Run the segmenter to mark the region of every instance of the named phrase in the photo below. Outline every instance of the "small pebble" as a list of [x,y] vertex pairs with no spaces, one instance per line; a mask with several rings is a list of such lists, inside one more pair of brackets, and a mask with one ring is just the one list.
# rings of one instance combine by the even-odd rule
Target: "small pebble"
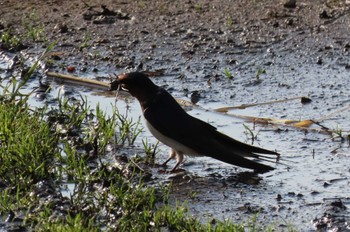
[[276,199],[277,201],[281,201],[282,200],[282,196],[279,194],[277,194]]
[[73,66],[68,66],[67,69],[68,72],[74,72],[75,71],[75,67]]
[[283,4],[284,7],[289,8],[295,8],[296,6],[296,0],[285,0]]

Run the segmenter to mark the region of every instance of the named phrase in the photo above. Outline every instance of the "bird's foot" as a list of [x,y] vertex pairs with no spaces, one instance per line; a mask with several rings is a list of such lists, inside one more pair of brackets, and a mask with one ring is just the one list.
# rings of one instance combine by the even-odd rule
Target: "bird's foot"
[[173,158],[171,156],[170,158],[165,161],[165,162],[160,165],[161,166],[166,167],[168,162]]
[[[185,171],[184,169],[180,169],[178,168],[180,164],[180,162],[177,162],[173,169],[169,170],[171,171],[163,170],[159,170],[159,173],[177,173]],[[172,159],[170,158],[167,160],[162,164],[160,166],[166,167],[168,162]]]

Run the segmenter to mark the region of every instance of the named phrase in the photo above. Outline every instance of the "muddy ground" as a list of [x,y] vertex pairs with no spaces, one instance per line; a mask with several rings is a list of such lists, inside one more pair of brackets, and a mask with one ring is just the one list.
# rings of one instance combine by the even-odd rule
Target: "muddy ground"
[[[120,1],[114,0],[86,1],[30,0],[26,1],[0,0],[0,30],[11,28],[17,33],[28,33],[28,27],[42,28],[46,35],[36,41],[22,44],[26,55],[37,55],[45,46],[46,41],[56,41],[54,64],[50,69],[59,72],[67,72],[67,66],[74,66],[78,76],[107,77],[111,74],[137,69],[162,72],[153,80],[180,98],[190,100],[192,96],[199,96],[198,105],[206,109],[289,98],[299,96],[308,96],[313,102],[304,105],[297,101],[258,107],[245,113],[251,116],[300,120],[309,119],[318,120],[322,126],[343,131],[342,138],[309,130],[273,125],[257,125],[258,140],[254,144],[279,151],[290,166],[276,165],[276,171],[260,176],[208,159],[188,159],[183,168],[188,171],[179,177],[158,176],[155,171],[154,183],[163,178],[173,182],[174,190],[171,198],[182,201],[187,200],[192,213],[206,219],[211,217],[231,219],[240,223],[260,212],[257,219],[267,225],[272,224],[283,230],[292,225],[302,231],[311,231],[317,229],[350,230],[349,160],[349,150],[346,135],[350,127],[348,110],[326,116],[348,106],[350,99],[349,89],[350,67],[350,4],[347,0],[311,1],[239,0],[235,1],[188,1]],[[245,139],[241,121],[199,110],[190,113],[210,122],[226,133],[241,140]],[[163,147],[160,160],[165,159],[167,149]],[[227,78],[227,71],[233,75],[232,79]],[[254,124],[245,122],[252,129]],[[315,124],[315,130],[323,129]]]

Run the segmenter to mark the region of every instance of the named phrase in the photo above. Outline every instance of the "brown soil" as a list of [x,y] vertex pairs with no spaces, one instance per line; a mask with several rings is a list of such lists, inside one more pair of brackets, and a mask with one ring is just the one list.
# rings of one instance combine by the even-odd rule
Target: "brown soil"
[[[71,63],[71,57],[81,58],[80,66],[87,68],[93,68],[95,62],[84,63],[83,60],[91,60],[94,54],[109,64],[123,69],[156,60],[163,59],[171,61],[172,57],[178,57],[186,61],[213,56],[213,66],[222,66],[237,63],[241,64],[243,60],[236,60],[234,54],[250,52],[260,52],[275,43],[284,44],[286,50],[305,46],[305,37],[312,40],[306,44],[308,50],[329,49],[335,45],[345,49],[349,47],[349,35],[348,31],[349,19],[349,6],[343,1],[296,1],[296,5],[284,3],[288,1],[277,2],[273,0],[269,1],[185,1],[120,1],[58,1],[53,0],[45,1],[33,0],[25,1],[3,0],[0,4],[1,19],[0,23],[3,28],[11,28],[16,31],[23,31],[23,24],[30,24],[43,26],[49,41],[56,41],[60,51],[65,51]],[[215,64],[218,54],[227,55],[219,64]],[[82,46],[86,43],[87,49],[76,49]],[[175,69],[183,69],[182,66]]]

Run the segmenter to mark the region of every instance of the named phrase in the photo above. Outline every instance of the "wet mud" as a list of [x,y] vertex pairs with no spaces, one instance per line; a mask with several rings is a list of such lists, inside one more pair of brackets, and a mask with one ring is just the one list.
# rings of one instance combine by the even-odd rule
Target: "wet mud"
[[[189,113],[216,126],[219,130],[242,141],[251,142],[242,124],[248,125],[257,136],[253,144],[276,151],[282,154],[282,164],[274,164],[276,170],[259,176],[241,169],[207,158],[186,158],[182,173],[171,175],[160,173],[158,167],[148,166],[150,184],[171,182],[173,187],[171,198],[173,202],[186,200],[191,212],[204,220],[225,219],[242,222],[257,215],[257,220],[265,225],[275,225],[282,231],[291,226],[302,231],[345,231],[350,230],[349,198],[350,158],[348,137],[350,128],[348,108],[350,100],[349,82],[350,72],[350,3],[346,1],[179,1],[41,1],[33,0],[22,2],[3,0],[0,4],[0,30],[4,31],[10,28],[18,33],[24,33],[23,20],[43,27],[47,37],[37,41],[24,40],[20,46],[10,49],[1,44],[1,78],[5,79],[7,72],[17,70],[16,58],[21,54],[27,57],[39,56],[49,41],[57,41],[51,63],[42,69],[110,81],[111,74],[134,70],[152,71],[158,74],[152,80],[165,88],[176,97],[194,102],[202,109],[193,108]],[[312,100],[307,105],[297,101],[257,106],[244,111],[236,109],[230,113],[269,118],[301,120],[311,119],[319,123],[312,126],[315,130],[277,125],[256,124],[238,118],[211,112],[214,108],[284,99],[304,95]],[[115,99],[92,95],[93,90],[76,86],[66,86],[67,92],[80,92],[88,96],[90,105],[100,103],[106,110]],[[140,114],[138,103],[131,100],[128,104],[119,101],[119,107],[129,108],[136,119]],[[161,146],[155,162],[160,163],[167,158],[167,147]],[[323,126],[343,133],[319,133]],[[56,90],[40,99],[46,101],[57,94]],[[147,131],[141,134],[151,142],[156,142]],[[53,80],[42,74],[43,82],[50,84]],[[34,79],[28,88],[39,87],[38,81]],[[136,152],[128,151],[131,156]]]

